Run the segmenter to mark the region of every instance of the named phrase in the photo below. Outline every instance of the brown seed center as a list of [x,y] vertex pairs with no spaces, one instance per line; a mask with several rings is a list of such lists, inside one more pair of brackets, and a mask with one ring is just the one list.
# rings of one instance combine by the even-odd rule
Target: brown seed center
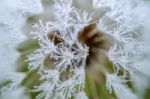
[[79,38],[80,42],[86,44],[89,48],[89,56],[87,58],[87,66],[89,66],[92,60],[92,59],[96,61],[99,61],[105,57],[106,57],[105,51],[106,52],[107,52],[112,44],[112,41],[109,36],[100,31],[96,26],[96,24],[91,24],[85,27],[84,28],[83,30],[79,32]]

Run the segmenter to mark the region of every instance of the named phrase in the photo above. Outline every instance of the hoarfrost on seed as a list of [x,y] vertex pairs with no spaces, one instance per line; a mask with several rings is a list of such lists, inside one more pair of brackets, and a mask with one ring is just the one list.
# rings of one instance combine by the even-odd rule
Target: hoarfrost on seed
[[[90,53],[89,52],[90,48],[85,44],[79,40],[79,33],[87,26],[92,24],[96,24],[96,28],[100,31],[102,31],[105,35],[109,35],[113,42],[106,54],[109,60],[113,65],[113,73],[109,73],[106,71],[101,72],[106,76],[106,88],[110,93],[114,92],[118,99],[125,99],[127,95],[129,99],[138,99],[138,95],[140,91],[147,87],[146,84],[148,84],[150,74],[149,73],[150,69],[148,65],[149,56],[149,27],[150,21],[148,15],[149,9],[147,1],[132,0],[134,1],[126,0],[92,0],[91,5],[94,10],[88,11],[77,8],[72,5],[73,0],[54,0],[53,10],[55,19],[52,21],[46,21],[39,19],[39,21],[32,26],[34,30],[30,33],[34,36],[33,38],[38,40],[40,48],[36,49],[34,52],[27,56],[28,59],[26,60],[29,64],[29,70],[36,70],[40,77],[41,84],[33,87],[35,88],[29,91],[34,92],[40,92],[36,97],[38,99],[44,98],[45,99],[71,99],[72,97],[76,99],[88,99],[84,91],[85,85],[85,70],[87,57]],[[21,42],[27,39],[23,33],[21,29],[25,23],[26,19],[30,16],[34,14],[41,13],[43,10],[40,0],[12,0],[10,1],[2,0],[0,5],[0,15],[1,13],[0,22],[0,31],[1,35],[0,40],[0,58],[1,62],[0,69],[0,84],[4,81],[10,80],[11,84],[7,86],[1,88],[0,92],[0,96],[3,99],[8,99],[5,93],[11,92],[10,96],[14,97],[17,99],[19,99],[20,95],[27,99],[26,95],[21,95],[24,93],[23,88],[19,86],[26,74],[21,73],[17,73],[13,67],[15,64],[19,54],[16,50],[16,46]],[[128,80],[133,83],[133,87],[139,91],[133,92],[127,85]],[[99,18],[95,18],[95,11],[103,12]],[[45,62],[46,58],[51,64],[47,66]],[[19,90],[20,94],[12,96],[19,92]],[[122,75],[118,74],[121,70]],[[144,59],[146,55],[148,59]],[[13,91],[14,88],[17,91]]]

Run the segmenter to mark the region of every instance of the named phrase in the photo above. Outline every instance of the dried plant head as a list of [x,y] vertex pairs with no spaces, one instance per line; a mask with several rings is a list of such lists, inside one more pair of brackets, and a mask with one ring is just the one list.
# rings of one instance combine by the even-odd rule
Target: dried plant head
[[[23,6],[26,2],[28,6],[23,7],[15,12],[14,12],[18,19],[18,24],[15,20],[3,22],[4,26],[8,26],[7,30],[10,29],[9,34],[11,30],[15,31],[13,34],[17,32],[17,36],[14,35],[13,41],[14,40],[19,36],[23,37],[17,40],[22,41],[23,39],[30,38],[26,43],[21,43],[17,49],[22,54],[18,60],[19,64],[16,63],[18,71],[24,72],[24,75],[11,72],[6,74],[4,68],[1,73],[5,76],[1,78],[5,83],[5,80],[11,81],[7,87],[2,88],[2,92],[10,92],[14,87],[18,90],[24,90],[20,89],[19,85],[26,87],[27,91],[33,93],[32,97],[38,99],[93,99],[101,97],[101,92],[108,94],[103,97],[107,99],[111,98],[124,99],[128,96],[129,99],[137,99],[144,94],[144,88],[147,88],[150,74],[148,72],[150,69],[142,66],[146,61],[142,58],[149,52],[145,50],[144,39],[148,39],[146,36],[148,30],[147,25],[150,21],[145,22],[144,18],[148,19],[147,16],[138,14],[142,12],[148,12],[148,6],[144,7],[145,3],[141,1],[119,0],[79,0],[74,1],[72,0],[54,0],[52,6],[47,10],[47,4],[42,6],[41,4],[45,2],[48,3],[47,0],[40,1],[30,0],[25,1],[17,0],[12,1],[20,1],[17,5]],[[28,33],[31,29],[31,34],[26,33],[26,37],[19,34],[21,30]],[[146,81],[143,84],[140,80],[142,79]],[[38,6],[42,7],[45,9],[38,9]],[[7,65],[5,59],[3,65]],[[36,13],[37,9],[40,10],[38,14]],[[16,47],[18,43],[14,42]],[[16,12],[22,11],[21,14]],[[7,75],[11,76],[6,79]],[[13,48],[11,46],[10,53]],[[33,4],[37,2],[37,5]],[[0,84],[0,90],[1,88],[1,82]],[[141,90],[142,86],[145,86]],[[25,57],[27,58],[25,62]],[[14,79],[16,77],[19,79]],[[9,86],[11,87],[9,91]],[[1,90],[0,95],[1,97]]]

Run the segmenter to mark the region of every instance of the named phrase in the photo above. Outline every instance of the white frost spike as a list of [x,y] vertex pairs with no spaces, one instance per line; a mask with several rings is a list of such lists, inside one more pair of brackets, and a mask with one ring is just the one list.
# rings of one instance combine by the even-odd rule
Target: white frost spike
[[67,45],[68,43],[70,47],[71,46],[77,41],[78,35],[79,30],[80,32],[80,28],[77,24],[74,28],[68,29],[67,29],[62,32],[65,32],[61,34],[61,38],[65,39],[64,40],[65,43],[66,41]]
[[84,88],[85,74],[84,69],[82,68],[78,68],[80,69],[75,69],[75,74],[72,76],[74,77],[72,77],[68,80],[62,83],[60,86],[61,93],[63,94],[64,99],[69,99],[73,96],[72,95],[76,93],[76,91],[79,92],[83,89],[79,89],[82,88]]
[[119,77],[115,74],[107,74],[107,78],[106,85],[107,88],[110,92],[111,93],[113,89],[115,93],[118,98],[119,99],[126,99],[126,96],[128,96],[128,99],[138,99],[138,98],[125,84],[128,82],[125,80],[126,76],[119,76]]
[[43,68],[44,61],[45,57],[43,53],[39,50],[36,50],[35,52],[29,55],[28,56],[28,60],[27,60],[29,63],[29,69],[36,69]]
[[70,20],[70,14],[73,8],[72,7],[72,0],[54,0],[55,2],[54,8],[55,10],[55,15],[57,20],[64,23],[64,24]]
[[64,71],[61,69],[66,69],[67,67],[67,66],[71,65],[72,67],[72,61],[74,58],[74,52],[70,51],[72,50],[66,46],[61,46],[60,48],[59,46],[57,53],[58,51],[58,56],[55,56],[59,58],[57,58],[56,67],[59,71]]
[[48,24],[45,24],[41,21],[43,20],[39,20],[38,24],[34,24],[33,27],[35,30],[35,31],[30,34],[32,34],[36,36],[34,37],[35,39],[38,38],[39,40],[43,40],[45,38],[42,38],[46,36],[48,31],[49,31],[48,22],[46,23]]
[[39,86],[35,86],[35,89],[31,91],[36,92],[40,92],[39,95],[36,96],[36,99],[43,99],[41,98],[47,99],[51,99],[55,93],[53,92],[56,92],[56,88],[59,82],[59,72],[55,70],[48,70],[50,71],[45,71],[44,75],[43,73],[41,80],[44,82]]
[[90,24],[90,23],[92,20],[93,13],[90,13],[86,11],[82,11],[78,9],[79,10],[74,10],[74,14],[76,15],[74,21],[75,19],[75,24],[81,24],[86,26],[86,25]]

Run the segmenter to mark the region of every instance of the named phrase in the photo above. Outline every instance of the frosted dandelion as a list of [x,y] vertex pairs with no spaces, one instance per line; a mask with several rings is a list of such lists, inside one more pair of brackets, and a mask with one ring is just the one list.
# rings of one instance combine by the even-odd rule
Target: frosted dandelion
[[[89,2],[93,5],[88,6],[92,9],[90,10],[84,10],[72,5],[78,1],[68,0],[54,0],[52,9],[54,14],[53,16],[53,20],[49,20],[46,14],[43,14],[41,19],[37,17],[38,22],[33,25],[31,34],[33,37],[34,41],[38,42],[38,44],[34,43],[33,40],[29,41],[33,47],[29,48],[31,53],[27,56],[25,67],[27,64],[29,70],[25,78],[22,77],[18,82],[14,80],[16,89],[18,85],[22,85],[27,88],[28,91],[32,93],[37,93],[33,97],[37,99],[90,99],[97,98],[101,92],[100,90],[94,91],[93,87],[107,86],[105,88],[112,96],[101,97],[103,98],[111,98],[124,99],[128,96],[129,99],[139,99],[144,93],[144,91],[140,91],[148,87],[146,83],[149,83],[149,74],[143,70],[142,63],[138,61],[143,58],[145,50],[143,49],[145,45],[143,44],[145,43],[143,39],[145,34],[142,34],[147,28],[144,26],[150,23],[143,21],[148,16],[139,15],[140,11],[145,11],[149,9],[148,7],[143,7],[146,3],[140,1],[140,4],[136,1],[133,2],[121,0],[92,0]],[[138,77],[138,76],[145,80],[143,85]],[[92,86],[91,89],[86,88],[86,83],[88,83],[88,86]],[[24,51],[23,53],[24,57],[28,52]],[[20,48],[19,51],[25,50]],[[9,92],[9,88],[5,87],[6,88]],[[17,89],[22,91],[23,89]],[[143,89],[140,90],[141,86]],[[30,37],[29,35],[26,36]]]

